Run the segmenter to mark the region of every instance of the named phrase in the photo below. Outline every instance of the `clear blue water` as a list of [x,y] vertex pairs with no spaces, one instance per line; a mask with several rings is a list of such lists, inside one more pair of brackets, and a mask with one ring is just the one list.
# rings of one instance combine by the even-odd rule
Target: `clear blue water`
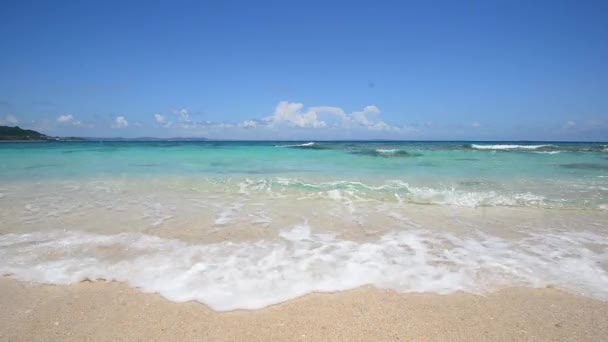
[[168,142],[74,142],[52,143],[5,143],[0,145],[0,176],[3,181],[21,181],[110,177],[155,177],[159,176],[192,177],[271,179],[285,177],[311,183],[338,181],[359,182],[369,185],[381,185],[388,181],[401,181],[412,187],[441,191],[452,190],[467,192],[495,192],[507,194],[530,194],[541,197],[549,204],[570,207],[598,208],[608,204],[608,143],[512,142],[272,142]]
[[314,292],[335,292],[367,285],[407,292],[450,293],[456,291],[485,293],[512,286],[538,287],[553,286],[608,301],[608,143],[501,142],[60,142],[56,143],[2,143],[0,151],[0,274],[21,280],[60,285],[89,280],[119,281],[178,302],[196,300],[218,310],[257,309]]

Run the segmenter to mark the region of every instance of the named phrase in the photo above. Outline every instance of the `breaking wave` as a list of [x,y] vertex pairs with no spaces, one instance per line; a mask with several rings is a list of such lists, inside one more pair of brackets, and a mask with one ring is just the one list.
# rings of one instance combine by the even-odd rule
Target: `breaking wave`
[[368,156],[377,157],[389,158],[410,157],[417,157],[423,155],[420,153],[412,153],[402,149],[367,149],[365,150],[357,150],[350,152],[353,154]]
[[330,146],[313,142],[309,142],[307,143],[297,144],[279,145],[275,145],[275,147],[287,148],[300,149],[322,150],[325,149],[332,149]]
[[486,145],[470,144],[470,148],[474,149],[485,150],[534,150],[548,147],[552,147],[555,145],[542,144],[544,145],[524,145],[502,144]]
[[445,294],[460,291],[481,294],[512,286],[537,287],[554,286],[606,300],[608,296],[608,274],[600,265],[608,261],[608,254],[601,251],[608,248],[608,237],[589,232],[548,232],[526,233],[524,238],[509,240],[479,232],[464,236],[421,229],[391,232],[372,241],[362,242],[341,239],[331,234],[313,234],[309,225],[303,224],[281,231],[276,239],[247,242],[227,242],[208,244],[196,244],[137,233],[103,235],[80,232],[58,231],[0,235],[0,274],[21,280],[49,284],[72,284],[87,280],[124,282],[145,292],[158,293],[169,300],[177,302],[198,301],[218,311],[241,309],[258,309],[311,293],[343,291],[367,285],[404,292],[421,292]]
[[408,183],[396,180],[377,185],[370,185],[355,181],[340,181],[312,183],[290,178],[246,180],[239,184],[239,193],[244,194],[249,194],[253,192],[276,194],[283,196],[295,193],[298,197],[307,198],[313,197],[349,201],[367,201],[371,200],[388,201],[394,201],[406,203],[465,207],[492,207],[496,206],[519,207],[552,208],[566,208],[577,207],[580,203],[570,203],[560,198],[552,199],[529,192],[514,192],[491,190],[467,190],[466,187],[460,188],[433,188],[412,186]]

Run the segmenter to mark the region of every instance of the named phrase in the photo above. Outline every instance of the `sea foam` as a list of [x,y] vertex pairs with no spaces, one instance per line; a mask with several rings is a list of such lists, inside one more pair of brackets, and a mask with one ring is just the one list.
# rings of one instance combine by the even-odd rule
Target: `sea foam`
[[305,199],[316,197],[348,202],[355,201],[365,201],[379,199],[387,200],[394,199],[400,202],[449,206],[468,207],[505,206],[514,207],[562,207],[566,204],[560,199],[548,199],[542,196],[528,192],[472,191],[447,187],[440,188],[420,187],[413,186],[406,182],[398,180],[391,180],[378,185],[371,185],[356,181],[340,181],[312,183],[293,178],[279,178],[275,179],[248,180],[239,183],[239,193],[250,195],[253,192],[262,192],[284,196],[291,191],[299,191]]
[[297,144],[279,145],[275,145],[275,147],[310,147],[315,145],[315,143],[313,142],[309,142],[307,143]]
[[474,149],[487,150],[510,150],[514,149],[533,150],[545,147],[550,147],[553,145],[546,145],[548,144],[540,145],[523,145],[505,144],[483,145],[473,144],[470,146]]
[[392,232],[367,242],[344,240],[332,234],[314,234],[308,225],[302,224],[282,231],[276,239],[247,242],[226,242],[210,244],[196,244],[136,233],[105,235],[67,231],[38,232],[26,234],[7,234],[0,237],[0,273],[20,280],[51,284],[73,284],[84,280],[124,282],[145,292],[157,293],[172,301],[181,302],[193,300],[206,304],[214,310],[257,309],[315,292],[330,292],[347,290],[367,285],[404,292],[424,292],[444,294],[460,291],[481,294],[510,286],[542,287],[551,285],[604,300],[608,299],[608,274],[601,265],[608,261],[608,237],[589,232],[522,232],[526,237],[516,240],[508,240],[479,232],[465,236],[425,229]]

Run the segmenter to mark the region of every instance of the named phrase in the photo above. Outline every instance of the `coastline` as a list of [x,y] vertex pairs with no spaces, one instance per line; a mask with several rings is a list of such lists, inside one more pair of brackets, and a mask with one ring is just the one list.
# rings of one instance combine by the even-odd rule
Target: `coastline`
[[367,287],[338,293],[309,295],[256,311],[215,312],[197,302],[176,303],[168,301],[156,294],[147,294],[119,283],[92,283],[86,282],[68,286],[52,286],[21,282],[6,277],[0,279],[0,340],[14,341],[81,340],[202,340],[224,341],[233,340],[266,341],[271,340],[305,340],[309,341],[330,340],[383,340],[465,341],[478,340],[507,341],[555,340],[560,341],[602,341],[608,334],[608,303],[554,289],[508,288],[483,296],[460,293],[447,295],[425,294],[405,294]]
[[48,142],[52,142],[48,140],[0,140],[0,143],[31,143]]
[[[8,146],[0,151],[5,162],[0,190],[0,276],[0,298],[0,341],[90,340],[161,340],[296,340],[553,341],[603,341],[608,334],[608,247],[606,199],[608,195],[606,153],[596,146],[556,146],[546,151],[534,151],[538,146],[517,147],[502,145],[477,150],[458,144],[335,144],[319,150],[276,148],[270,145],[206,144],[50,144],[43,143]],[[87,282],[87,278],[117,280],[125,283]]]

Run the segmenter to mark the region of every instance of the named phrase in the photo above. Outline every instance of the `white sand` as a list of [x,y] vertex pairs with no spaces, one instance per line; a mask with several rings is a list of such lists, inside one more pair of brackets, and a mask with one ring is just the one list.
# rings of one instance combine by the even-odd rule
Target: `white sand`
[[146,294],[118,283],[83,283],[71,286],[51,286],[30,284],[3,278],[0,282],[0,341],[56,341],[60,340],[87,341],[159,341],[180,340],[235,341],[239,340],[256,341],[330,340],[335,341],[480,341],[606,341],[608,337],[608,303],[551,289],[533,289],[515,288],[500,291],[485,297],[460,293],[445,296],[428,294],[400,294],[390,291],[365,288],[334,294],[315,294],[257,311],[241,311],[217,313],[196,302],[172,303],[154,294]]

